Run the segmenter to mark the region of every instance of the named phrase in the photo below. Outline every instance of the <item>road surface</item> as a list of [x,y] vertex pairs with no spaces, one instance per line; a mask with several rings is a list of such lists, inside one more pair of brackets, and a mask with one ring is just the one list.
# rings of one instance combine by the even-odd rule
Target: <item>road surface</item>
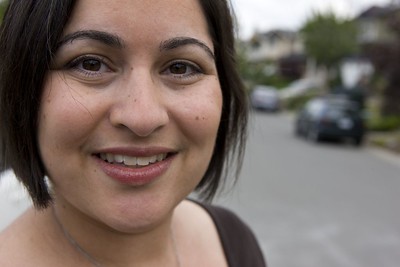
[[400,261],[400,157],[367,147],[357,148],[347,143],[330,143],[312,144],[293,135],[293,116],[286,114],[275,115],[263,113],[253,113],[248,147],[240,181],[231,193],[217,201],[233,209],[252,226],[257,235],[270,267],[399,267]]

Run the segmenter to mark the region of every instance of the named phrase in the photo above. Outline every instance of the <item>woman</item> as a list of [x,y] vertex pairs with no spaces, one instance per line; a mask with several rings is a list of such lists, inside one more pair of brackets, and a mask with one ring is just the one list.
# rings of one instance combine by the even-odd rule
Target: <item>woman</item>
[[146,0],[142,0],[20,1],[11,1],[0,31],[1,71],[1,136],[3,169],[11,168],[28,189],[37,210],[28,210],[0,235],[0,266],[265,266],[260,250],[251,232],[240,220],[228,211],[185,199],[194,189],[205,199],[211,200],[218,188],[228,163],[236,155],[239,162],[242,156],[247,116],[244,92],[234,65],[233,55],[234,43],[231,17],[226,0]]

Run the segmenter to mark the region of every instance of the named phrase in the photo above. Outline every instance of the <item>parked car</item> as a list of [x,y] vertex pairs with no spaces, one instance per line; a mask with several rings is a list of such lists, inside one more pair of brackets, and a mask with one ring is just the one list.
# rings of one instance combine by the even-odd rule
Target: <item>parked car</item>
[[281,105],[280,102],[280,98],[277,90],[275,87],[262,85],[258,85],[253,89],[250,95],[250,100],[251,106],[255,109],[269,111],[277,111],[279,110]]
[[309,101],[299,113],[295,122],[295,132],[297,135],[304,136],[308,139],[314,141],[318,141],[325,138],[336,139],[351,138],[356,146],[361,145],[364,137],[365,131],[362,111],[359,107],[357,103],[351,101],[345,98],[336,96],[315,98]]

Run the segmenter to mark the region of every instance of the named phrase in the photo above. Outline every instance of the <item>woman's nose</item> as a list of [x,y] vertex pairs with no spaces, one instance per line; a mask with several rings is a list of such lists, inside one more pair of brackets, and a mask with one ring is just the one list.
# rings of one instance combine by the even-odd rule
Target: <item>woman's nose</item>
[[141,76],[140,78],[132,78],[123,83],[117,91],[121,93],[116,97],[111,109],[110,116],[111,124],[117,127],[123,127],[128,129],[138,136],[145,137],[150,135],[167,124],[169,120],[168,112],[166,108],[165,101],[161,87],[163,85],[153,81],[149,74],[144,77],[146,75],[136,75],[136,77]]

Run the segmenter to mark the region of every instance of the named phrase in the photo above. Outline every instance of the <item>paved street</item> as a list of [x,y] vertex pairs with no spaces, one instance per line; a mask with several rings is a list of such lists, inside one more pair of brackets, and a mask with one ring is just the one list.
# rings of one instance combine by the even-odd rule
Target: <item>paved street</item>
[[[224,197],[219,198],[217,202],[233,209],[254,229],[265,253],[269,267],[398,267],[400,260],[400,210],[398,206],[400,202],[400,158],[369,148],[355,148],[349,144],[334,144],[330,143],[312,144],[293,136],[292,123],[293,118],[285,113],[276,115],[257,113],[252,117],[248,149],[241,178],[234,190]],[[0,229],[26,207],[26,200],[13,183],[3,180],[0,195]]]
[[218,201],[235,210],[253,227],[260,241],[270,267],[398,267],[400,260],[400,170],[400,158],[369,148],[356,148],[349,144],[334,144],[330,143],[312,144],[293,136],[292,117],[286,114],[276,115],[256,113],[252,120],[252,126],[245,163],[241,178],[234,191]]

